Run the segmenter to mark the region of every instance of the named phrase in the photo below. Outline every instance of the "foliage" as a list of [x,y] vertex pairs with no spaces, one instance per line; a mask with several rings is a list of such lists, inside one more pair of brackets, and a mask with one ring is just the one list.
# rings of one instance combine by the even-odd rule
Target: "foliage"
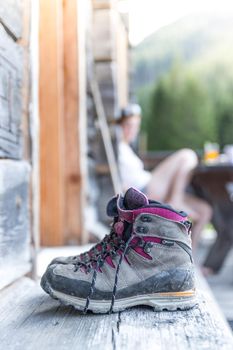
[[142,105],[143,113],[144,117],[143,128],[148,134],[148,148],[151,150],[169,150],[178,149],[182,147],[201,148],[205,140],[216,140],[216,121],[213,117],[213,105],[208,97],[208,92],[198,79],[189,72],[187,73],[174,66],[168,74],[160,79],[156,85],[149,89],[147,87],[147,95],[143,88],[139,94],[139,100]]
[[190,147],[194,149],[202,149],[205,141],[218,142],[222,148],[226,144],[233,144],[233,69],[232,65],[233,55],[232,47],[233,43],[233,22],[224,18],[217,18],[211,19],[213,25],[208,26],[204,16],[201,22],[191,18],[187,18],[170,26],[153,35],[140,45],[134,53],[135,81],[136,93],[143,110],[143,121],[142,128],[147,137],[149,150],[173,150],[185,147]]

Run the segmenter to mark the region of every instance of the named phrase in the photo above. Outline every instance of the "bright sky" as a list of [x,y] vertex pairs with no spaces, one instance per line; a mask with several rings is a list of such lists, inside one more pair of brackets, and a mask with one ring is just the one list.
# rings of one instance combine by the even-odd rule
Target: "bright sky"
[[158,29],[175,21],[182,17],[191,13],[204,12],[222,13],[233,14],[233,0],[127,0],[122,2],[122,10],[123,6],[127,12],[129,11],[130,38],[130,42],[134,45],[138,44],[142,40],[147,36]]

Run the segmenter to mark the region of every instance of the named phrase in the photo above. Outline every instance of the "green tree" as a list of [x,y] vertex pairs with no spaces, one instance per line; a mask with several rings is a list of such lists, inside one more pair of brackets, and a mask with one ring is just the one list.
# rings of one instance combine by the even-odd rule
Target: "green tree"
[[216,141],[217,136],[216,125],[216,120],[214,110],[214,105],[209,95],[208,90],[192,72],[183,70],[178,65],[174,65],[167,74],[160,79],[156,85],[146,91],[142,90],[139,94],[139,101],[142,106],[144,117],[143,129],[148,133],[148,146],[149,150],[174,150],[185,147],[189,147],[194,149],[198,149],[202,148],[205,141],[208,140]]

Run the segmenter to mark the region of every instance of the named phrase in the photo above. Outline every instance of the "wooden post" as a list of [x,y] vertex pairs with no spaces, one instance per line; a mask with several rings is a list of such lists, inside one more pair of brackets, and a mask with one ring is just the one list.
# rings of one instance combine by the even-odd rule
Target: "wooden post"
[[41,241],[42,245],[62,245],[65,226],[64,198],[65,194],[64,167],[64,140],[63,136],[64,124],[64,116],[63,63],[63,33],[62,26],[63,22],[62,17],[62,0],[40,0],[40,33],[39,37],[40,47],[39,97],[40,101],[40,131],[41,135],[40,140],[41,195]]
[[40,0],[40,88],[41,150],[41,241],[42,245],[60,245],[73,242],[78,243],[87,241],[83,227],[84,217],[84,179],[86,175],[85,157],[86,131],[85,124],[86,118],[84,105],[86,92],[85,87],[85,48],[83,42],[84,37],[83,12],[84,2],[75,0]]
[[64,123],[65,145],[66,154],[65,159],[65,181],[66,221],[66,242],[79,242],[86,241],[83,222],[84,220],[84,207],[85,203],[84,196],[84,189],[85,167],[83,163],[84,159],[83,154],[86,141],[82,136],[86,134],[85,119],[85,111],[83,116],[81,110],[81,105],[85,99],[86,92],[83,93],[84,82],[82,76],[85,72],[85,64],[83,67],[83,57],[85,61],[85,49],[82,45],[82,39],[84,35],[81,19],[82,5],[76,0],[63,0],[64,36]]

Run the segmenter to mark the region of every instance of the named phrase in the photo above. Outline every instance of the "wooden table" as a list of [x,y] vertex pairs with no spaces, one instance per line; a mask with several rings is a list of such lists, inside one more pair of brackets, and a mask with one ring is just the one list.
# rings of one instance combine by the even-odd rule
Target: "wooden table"
[[209,202],[213,209],[213,214],[212,223],[217,232],[217,239],[211,248],[205,261],[204,266],[212,268],[216,272],[221,268],[224,261],[230,250],[233,246],[233,164],[218,164],[214,165],[199,165],[195,170],[192,181],[192,185],[196,194]]

